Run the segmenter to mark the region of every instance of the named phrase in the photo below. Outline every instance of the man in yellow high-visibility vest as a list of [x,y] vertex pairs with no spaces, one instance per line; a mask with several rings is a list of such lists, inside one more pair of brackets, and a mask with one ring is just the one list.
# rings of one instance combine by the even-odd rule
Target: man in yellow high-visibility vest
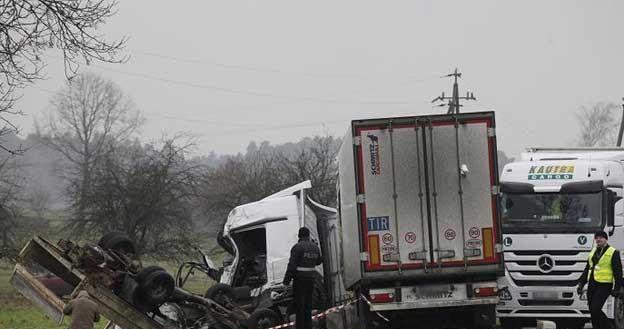
[[595,329],[608,329],[612,328],[611,323],[602,310],[607,298],[611,295],[616,297],[620,295],[620,291],[622,278],[622,266],[619,252],[608,244],[608,236],[604,231],[600,231],[595,234],[595,243],[593,248],[589,255],[588,261],[582,276],[579,281],[577,292],[580,296],[583,292],[583,288],[588,282],[587,299],[591,317],[592,327]]

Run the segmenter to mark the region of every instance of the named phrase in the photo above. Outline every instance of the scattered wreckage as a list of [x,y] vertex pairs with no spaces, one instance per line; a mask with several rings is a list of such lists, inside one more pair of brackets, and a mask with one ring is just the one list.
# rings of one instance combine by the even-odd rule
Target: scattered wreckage
[[[65,304],[62,298],[63,290],[55,289],[59,281],[73,288],[72,296],[85,289],[98,306],[98,312],[119,327],[126,329],[197,328],[237,329],[243,327],[254,328],[255,324],[248,322],[249,314],[234,304],[228,303],[223,305],[209,298],[191,293],[176,285],[174,278],[162,268],[157,266],[142,266],[141,262],[133,257],[133,247],[130,241],[119,233],[110,233],[103,237],[97,245],[86,244],[82,246],[66,239],[54,244],[41,237],[34,237],[20,253],[11,282],[23,295],[38,306],[55,321],[62,321],[62,311]],[[52,285],[50,279],[57,283]]]
[[[80,290],[86,290],[99,307],[99,311],[116,326],[125,329],[191,328],[246,329],[268,328],[290,321],[294,312],[292,286],[285,286],[281,283],[288,263],[290,247],[296,243],[298,227],[305,226],[310,228],[314,240],[320,243],[325,257],[323,266],[317,268],[318,278],[314,298],[314,307],[318,312],[334,304],[336,300],[345,296],[344,288],[340,287],[337,253],[336,210],[319,204],[307,197],[305,191],[311,188],[311,182],[305,181],[258,201],[236,207],[230,214],[216,242],[228,252],[222,267],[217,267],[212,260],[198,248],[199,260],[181,263],[174,277],[158,266],[143,266],[139,260],[134,258],[134,247],[131,241],[120,232],[106,234],[96,245],[86,244],[81,246],[71,241],[60,240],[56,245],[42,237],[35,237],[26,245],[17,258],[17,264],[11,282],[21,293],[38,306],[55,321],[61,321],[65,295],[75,296]],[[200,271],[217,282],[202,297],[184,290],[184,286],[190,276]]]

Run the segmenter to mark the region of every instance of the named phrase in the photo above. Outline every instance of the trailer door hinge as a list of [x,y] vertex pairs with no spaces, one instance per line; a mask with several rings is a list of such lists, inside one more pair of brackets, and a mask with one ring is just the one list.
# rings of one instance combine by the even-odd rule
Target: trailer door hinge
[[358,146],[362,145],[361,144],[361,136],[354,136],[353,139],[353,145]]
[[360,255],[360,261],[368,261],[369,259],[369,254],[366,252],[361,252]]
[[498,195],[500,192],[500,187],[498,185],[495,185],[491,186],[491,191],[492,195]]
[[365,194],[357,194],[356,197],[356,202],[360,204],[366,203],[365,202]]
[[495,129],[494,127],[491,127],[487,128],[487,133],[488,137],[495,137],[496,135]]

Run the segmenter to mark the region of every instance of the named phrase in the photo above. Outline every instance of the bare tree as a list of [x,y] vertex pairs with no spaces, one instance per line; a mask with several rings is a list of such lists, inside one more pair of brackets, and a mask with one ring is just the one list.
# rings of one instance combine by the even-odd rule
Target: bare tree
[[[117,55],[127,40],[124,38],[109,43],[96,29],[115,13],[116,1],[94,0],[0,0],[0,119],[3,123],[0,133],[0,137],[10,132],[17,132],[17,127],[9,120],[10,116],[22,113],[12,109],[17,98],[16,91],[27,84],[44,77],[43,71],[45,64],[42,60],[42,55],[47,49],[56,48],[62,52],[66,76],[71,77],[76,73],[81,63],[88,63],[92,60],[107,62],[121,62],[125,60]],[[0,147],[10,152],[14,151],[0,145]]]
[[228,158],[222,165],[210,171],[202,185],[202,207],[204,214],[212,224],[205,227],[210,227],[209,234],[216,234],[220,229],[230,211],[236,206],[261,199],[281,189],[286,185],[279,171],[279,159],[275,150],[265,142],[258,148],[255,143],[251,143],[245,155],[239,155]]
[[201,206],[204,211],[204,215],[211,224],[203,226],[210,228],[208,234],[216,234],[220,230],[230,211],[235,207],[239,205],[259,200],[280,190],[309,179],[313,186],[311,193],[312,198],[326,205],[334,205],[336,200],[336,191],[337,165],[335,157],[341,141],[330,136],[318,137],[306,138],[295,144],[290,143],[271,147],[267,142],[261,143],[259,147],[253,142],[248,146],[246,154],[231,157],[217,168],[211,170],[202,186],[202,201]]
[[331,136],[317,137],[302,140],[304,147],[290,155],[280,153],[280,168],[285,181],[289,184],[295,184],[302,181],[311,180],[312,184],[311,197],[325,205],[335,206],[336,200],[336,180],[338,172],[338,165],[336,159],[340,147],[341,141]]
[[188,162],[186,156],[193,143],[176,137],[164,140],[162,145],[148,145],[142,146],[138,142],[110,145],[111,151],[106,153],[95,166],[91,183],[93,187],[86,199],[85,208],[86,217],[72,222],[76,232],[84,236],[92,236],[116,230],[125,232],[136,243],[139,253],[161,258],[188,254],[195,242],[193,218],[195,214],[197,189],[205,168]]
[[18,163],[13,155],[5,156],[0,159],[0,232],[2,232],[0,236],[0,259],[5,258],[12,259],[16,254],[19,241],[17,241],[18,232],[20,225],[18,218],[19,203],[21,195],[23,183],[23,177],[20,176]]
[[608,103],[600,102],[588,107],[583,107],[576,113],[576,117],[579,123],[581,129],[576,143],[580,146],[592,147],[590,146],[611,146],[615,145],[617,130],[619,126],[618,105],[614,103]]
[[83,73],[68,82],[67,86],[51,100],[52,110],[44,127],[37,129],[40,140],[54,150],[60,153],[71,165],[64,174],[68,179],[69,185],[68,190],[75,217],[84,217],[85,198],[89,193],[91,182],[92,170],[97,161],[110,150],[111,146],[128,140],[144,122],[140,112],[136,110],[132,101],[111,81],[90,73]]

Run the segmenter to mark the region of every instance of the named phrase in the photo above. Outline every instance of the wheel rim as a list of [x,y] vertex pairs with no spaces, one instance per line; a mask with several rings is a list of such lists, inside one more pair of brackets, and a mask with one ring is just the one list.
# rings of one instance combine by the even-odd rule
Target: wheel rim
[[168,284],[166,280],[160,280],[155,283],[155,284],[151,291],[152,294],[158,298],[161,298],[166,296],[168,292]]

